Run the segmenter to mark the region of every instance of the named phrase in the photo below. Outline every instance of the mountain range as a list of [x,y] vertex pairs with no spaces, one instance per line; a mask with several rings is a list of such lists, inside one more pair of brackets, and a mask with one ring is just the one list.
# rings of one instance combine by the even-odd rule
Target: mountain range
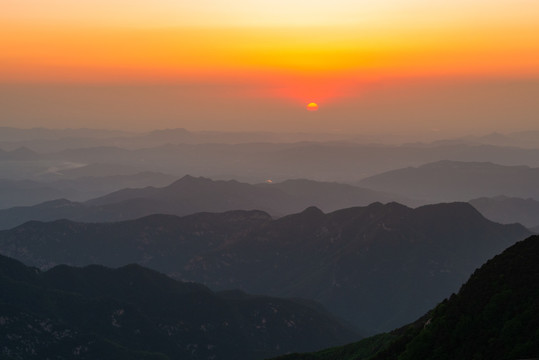
[[[361,205],[366,205],[376,201],[385,202],[404,199],[401,197],[344,184],[319,182],[307,180],[290,180],[280,183],[254,185],[235,181],[214,181],[206,178],[186,176],[164,187],[126,188],[82,203],[59,199],[32,206],[11,208],[0,211],[0,229],[7,229],[31,220],[47,221],[65,219],[88,222],[108,222],[132,219],[157,213],[179,215],[179,216],[201,212],[218,212],[242,209],[248,210],[257,209],[265,211],[274,216],[280,216],[300,211],[309,206],[317,206],[326,211],[332,211],[340,208]],[[101,181],[92,179],[56,182],[67,185],[76,182],[77,185],[91,184],[86,189],[103,189],[104,185],[98,186],[109,179],[108,185],[112,186],[121,182],[139,183],[144,181],[151,182],[167,181],[168,175],[150,174],[145,175],[105,178]]]
[[321,302],[332,312],[354,324],[366,335],[388,330],[413,320],[462,284],[468,275],[490,257],[531,233],[520,225],[500,225],[486,219],[467,203],[438,204],[412,209],[396,203],[383,204],[375,203],[368,206],[345,209],[326,214],[314,207],[274,220],[266,213],[259,211],[236,211],[221,213],[201,213],[183,217],[155,215],[131,221],[99,224],[80,223],[64,220],[46,223],[30,222],[10,230],[0,231],[0,252],[41,268],[48,268],[58,264],[82,265],[99,264],[116,267],[131,263],[138,263],[171,275],[179,279],[203,283],[217,290],[237,288],[253,293],[285,297],[303,297]]
[[0,149],[0,161],[25,161],[36,160],[40,159],[40,155],[37,153],[26,147],[20,147],[10,151],[7,151]]
[[319,305],[299,301],[248,295],[238,291],[216,293],[199,284],[179,282],[154,271],[135,265],[129,265],[115,270],[95,265],[82,268],[59,266],[45,272],[24,265],[12,259],[0,255],[0,335],[2,339],[0,350],[2,359],[219,359],[262,359],[269,356],[300,350],[312,350],[349,341],[360,336],[321,310]]
[[390,171],[360,180],[359,185],[370,189],[392,193],[428,202],[459,201],[466,201],[480,197],[491,197],[503,195],[510,197],[532,198],[539,199],[539,168],[533,168],[526,166],[505,166],[487,162],[438,161],[417,167],[411,167]]
[[392,332],[371,337],[345,346],[333,348],[310,354],[295,354],[279,357],[278,360],[402,360],[423,359],[427,360],[450,359],[537,359],[539,352],[539,305],[537,301],[539,294],[539,236],[534,236],[516,244],[490,260],[474,273],[462,287],[458,293],[452,295],[415,322]]
[[[383,143],[387,144],[404,143],[412,141],[410,136],[393,134],[366,134],[334,133],[330,134],[322,133],[241,132],[197,131],[191,131],[184,128],[171,128],[155,130],[147,132],[131,132],[127,131],[83,128],[71,129],[29,128],[0,127],[0,143],[8,144],[12,146],[23,146],[28,144],[40,147],[44,141],[58,142],[74,139],[85,141],[91,141],[95,144],[116,143],[125,147],[136,142],[144,147],[167,143],[223,143],[260,142],[264,141],[269,142],[328,141],[353,141],[367,143]],[[447,139],[433,140],[434,144],[455,143],[474,145],[483,144],[510,147],[538,148],[539,144],[539,131],[530,130],[510,133],[492,133],[484,135],[471,135]]]
[[490,220],[501,223],[514,223],[518,222],[531,229],[534,228],[539,227],[539,201],[529,198],[526,199],[501,196],[490,198],[480,198],[471,200],[468,202]]
[[54,176],[54,178],[47,181],[39,180],[16,180],[0,179],[0,209],[4,209],[12,207],[29,206],[35,205],[42,202],[60,199],[69,199],[73,201],[84,201],[116,191],[126,187],[164,186],[173,182],[176,178],[170,175],[150,172],[141,172],[129,174],[109,176],[97,174],[90,176],[85,175],[76,177],[64,176],[64,174],[71,174],[64,170],[61,176]]
[[[297,178],[305,178],[321,181],[335,181],[347,183],[354,183],[364,178],[396,169],[442,160],[482,162],[495,162],[506,166],[523,165],[539,167],[539,149],[462,143],[418,143],[397,145],[360,143],[353,141],[294,141],[253,140],[249,142],[228,143],[216,141],[211,143],[187,143],[179,141],[170,143],[148,144],[137,142],[135,137],[120,137],[133,143],[127,145],[112,139],[105,141],[101,138],[93,145],[80,139],[71,139],[63,145],[57,140],[48,140],[55,149],[51,151],[39,151],[37,160],[28,161],[2,161],[3,178],[20,179],[39,179],[48,168],[63,168],[67,164],[88,165],[102,163],[134,168],[138,171],[150,171],[171,174],[178,177],[189,174],[217,179],[234,179],[251,183],[258,183],[270,179],[276,182]],[[34,151],[38,151],[36,141],[23,144]],[[150,137],[165,138],[169,135],[156,134]],[[0,144],[0,148],[15,149],[9,146]]]

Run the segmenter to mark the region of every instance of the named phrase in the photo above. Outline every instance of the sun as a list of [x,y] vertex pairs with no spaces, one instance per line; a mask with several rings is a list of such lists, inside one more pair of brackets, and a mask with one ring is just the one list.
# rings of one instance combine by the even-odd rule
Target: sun
[[312,102],[307,105],[306,106],[307,110],[310,111],[317,111],[319,108],[318,104],[313,102]]

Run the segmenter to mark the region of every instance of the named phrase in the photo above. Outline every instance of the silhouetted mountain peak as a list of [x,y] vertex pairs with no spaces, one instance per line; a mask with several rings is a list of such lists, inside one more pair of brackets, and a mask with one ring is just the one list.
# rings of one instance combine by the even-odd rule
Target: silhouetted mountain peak
[[301,212],[302,215],[307,216],[321,216],[325,215],[318,207],[314,206],[310,206]]
[[443,203],[427,205],[422,206],[415,209],[419,212],[425,213],[429,213],[433,215],[441,215],[446,214],[446,216],[453,216],[465,218],[469,219],[471,221],[472,219],[479,220],[485,220],[484,216],[476,209],[470,204],[466,202],[451,202],[449,203]]
[[81,206],[81,204],[76,202],[74,202],[64,198],[60,198],[62,199],[57,199],[41,203],[37,206],[48,208],[73,207],[77,206]]
[[180,191],[193,190],[199,189],[202,187],[206,187],[219,184],[219,182],[208,178],[202,177],[195,177],[190,175],[186,175],[164,188],[159,189],[165,192],[182,190]]
[[411,208],[407,206],[397,202],[390,202],[386,204],[376,203],[373,206],[382,208],[387,212],[401,212],[411,210]]
[[385,205],[380,202],[374,202],[370,204],[366,207],[370,209],[375,209],[385,207],[383,206]]
[[293,224],[305,226],[307,223],[314,228],[319,225],[319,222],[325,221],[326,215],[318,208],[314,206],[310,206],[305,209],[299,213],[286,216],[276,220],[282,225],[293,226]]
[[203,177],[197,177],[187,174],[178,180],[173,183],[180,183],[203,182],[208,182],[212,181],[211,179]]

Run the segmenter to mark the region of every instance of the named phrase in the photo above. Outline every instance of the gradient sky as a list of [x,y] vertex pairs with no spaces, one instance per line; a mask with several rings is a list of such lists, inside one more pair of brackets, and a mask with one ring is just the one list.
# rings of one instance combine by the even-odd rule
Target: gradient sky
[[[0,0],[0,125],[21,126],[132,128],[138,130],[169,127],[184,127],[195,130],[346,131],[427,131],[457,133],[539,129],[539,2],[535,0],[354,0],[313,1],[255,0],[144,1],[140,0]],[[319,103],[319,112],[306,112],[303,106],[312,101]]]

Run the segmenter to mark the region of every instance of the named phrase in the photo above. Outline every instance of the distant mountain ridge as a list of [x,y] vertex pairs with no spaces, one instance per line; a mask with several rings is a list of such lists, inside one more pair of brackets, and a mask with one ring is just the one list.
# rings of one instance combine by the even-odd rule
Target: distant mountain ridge
[[459,286],[473,270],[487,259],[531,233],[520,225],[500,225],[487,220],[467,203],[439,204],[412,209],[396,203],[383,204],[375,203],[368,206],[345,209],[326,214],[313,206],[302,212],[274,220],[266,213],[259,211],[236,211],[221,213],[201,213],[179,218],[175,216],[155,215],[131,221],[100,224],[77,223],[64,220],[46,223],[30,222],[10,230],[0,232],[0,252],[41,268],[46,268],[63,263],[80,266],[95,263],[116,267],[131,263],[138,263],[172,275],[180,279],[204,283],[215,289],[239,288],[249,292],[289,297],[304,297],[322,302],[333,312],[352,322],[366,334],[387,330],[413,320]]
[[103,359],[222,359],[259,359],[301,349],[314,349],[350,341],[359,335],[325,313],[296,301],[243,294],[232,297],[215,293],[200,284],[178,282],[154,271],[135,265],[130,265],[114,270],[94,265],[83,268],[74,268],[62,265],[45,272],[41,272],[0,255],[0,300],[1,336],[0,352],[9,358],[39,359],[54,358]]
[[[219,134],[210,133],[216,140],[209,142],[168,141],[168,130],[148,136],[121,136],[114,138],[74,138],[39,141],[35,140],[17,143],[0,143],[0,148],[11,149],[24,146],[39,152],[40,160],[21,168],[20,164],[2,164],[6,172],[5,178],[35,178],[49,166],[60,166],[67,162],[86,164],[105,162],[122,166],[128,166],[144,171],[151,171],[179,175],[191,174],[218,179],[234,178],[243,182],[255,183],[271,179],[276,182],[297,178],[307,178],[320,181],[356,182],[363,178],[399,168],[419,165],[444,159],[455,161],[494,162],[505,165],[524,165],[539,167],[539,147],[526,149],[517,147],[483,145],[475,143],[451,142],[401,144],[381,144],[374,141],[358,143],[358,139],[336,136],[334,140],[307,136],[275,139],[267,133],[256,136],[243,134],[219,141]],[[170,129],[171,133],[182,134],[182,130]]]
[[85,201],[126,187],[157,186],[164,186],[173,182],[176,178],[170,175],[151,172],[140,172],[132,174],[107,176],[99,176],[99,173],[94,176],[84,176],[71,178],[55,175],[56,180],[50,179],[47,181],[0,179],[0,209],[5,209],[13,207],[28,206],[32,206],[46,201],[50,201],[65,198],[74,201]]
[[490,198],[480,198],[471,200],[468,202],[486,217],[494,221],[501,223],[513,223],[518,222],[531,229],[539,226],[539,201],[529,198],[526,199],[501,196]]
[[[402,199],[401,197],[344,184],[318,182],[307,180],[291,180],[281,183],[253,185],[232,180],[228,181],[217,181],[200,177],[186,176],[164,187],[152,187],[124,189],[81,203],[62,201],[48,202],[29,207],[22,207],[0,210],[0,229],[10,228],[31,220],[49,221],[63,218],[78,221],[91,222],[118,221],[132,219],[157,213],[177,215],[181,216],[201,212],[221,212],[241,209],[246,210],[263,210],[275,216],[280,216],[300,211],[309,206],[318,206],[327,211],[332,211],[344,207],[366,205],[376,201],[386,202]],[[158,181],[155,176],[150,176],[148,180]]]
[[507,166],[486,162],[472,162],[450,161],[444,160],[415,167],[411,167],[390,171],[361,180],[359,185],[372,189],[396,194],[430,202],[451,201],[466,201],[480,197],[490,197],[502,195],[510,197],[532,198],[539,199],[539,168],[531,168],[527,166]]
[[41,158],[39,154],[26,147],[20,147],[11,151],[7,151],[0,149],[0,161],[22,161],[37,160]]

